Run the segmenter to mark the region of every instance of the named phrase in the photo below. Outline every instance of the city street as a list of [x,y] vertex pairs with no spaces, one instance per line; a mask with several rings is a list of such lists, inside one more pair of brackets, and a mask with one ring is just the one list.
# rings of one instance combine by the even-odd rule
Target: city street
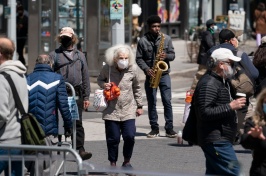
[[[188,146],[186,142],[182,145],[177,145],[177,138],[169,138],[165,137],[164,124],[163,108],[158,90],[157,109],[159,115],[160,133],[160,137],[151,139],[146,137],[146,134],[150,131],[150,127],[148,119],[145,92],[143,89],[144,114],[136,119],[137,132],[135,145],[131,163],[135,170],[138,176],[155,175],[165,176],[168,175],[204,175],[205,171],[205,158],[199,146]],[[173,42],[177,56],[174,62],[171,62],[171,66],[172,70],[171,74],[172,90],[172,102],[174,117],[174,131],[182,130],[183,126],[182,121],[184,109],[184,102],[186,90],[188,90],[191,85],[193,76],[197,69],[197,63],[189,63],[188,59],[186,55],[185,45],[183,40],[178,40]],[[109,169],[109,164],[105,139],[105,135],[104,122],[101,117],[101,113],[94,110],[91,105],[88,112],[83,112],[83,121],[86,135],[85,144],[86,150],[92,152],[93,155],[91,159],[85,162],[85,168],[89,171],[90,175],[109,175],[105,173]],[[252,159],[251,152],[242,148],[240,145],[234,146],[238,158],[242,166],[243,171],[245,175],[249,175],[249,171]],[[117,164],[118,166],[122,165],[123,159],[122,151],[123,145],[123,140],[121,139],[119,155]],[[93,94],[95,89],[99,88],[96,82],[96,78],[92,78],[91,82],[92,92],[90,101],[93,102]],[[67,163],[67,170],[69,174],[75,174],[76,166],[72,163]],[[141,83],[143,88],[143,84],[144,76],[141,70],[140,72]]]

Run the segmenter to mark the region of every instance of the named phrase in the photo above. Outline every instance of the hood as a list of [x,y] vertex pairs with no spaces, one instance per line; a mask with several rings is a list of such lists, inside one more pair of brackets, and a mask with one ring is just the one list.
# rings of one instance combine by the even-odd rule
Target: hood
[[207,51],[207,53],[210,57],[212,53],[212,52],[217,49],[220,48],[224,48],[228,49],[232,51],[235,56],[237,51],[237,50],[232,44],[228,43],[224,43],[214,46]]
[[17,61],[11,60],[7,60],[9,61],[6,61],[2,64],[0,66],[0,72],[9,71],[11,70],[17,73],[21,74],[25,74],[27,70],[27,69],[21,62],[16,60]]

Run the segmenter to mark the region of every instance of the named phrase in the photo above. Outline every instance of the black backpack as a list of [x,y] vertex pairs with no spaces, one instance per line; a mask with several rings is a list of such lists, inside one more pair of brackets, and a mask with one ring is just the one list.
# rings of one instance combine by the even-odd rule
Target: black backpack
[[20,112],[22,117],[23,118],[17,120],[20,121],[21,125],[21,132],[22,144],[31,145],[46,145],[45,140],[45,134],[42,128],[34,115],[30,113],[26,113],[23,106],[18,94],[17,90],[12,79],[10,75],[5,72],[2,72],[2,73],[9,83],[12,91],[16,106]]

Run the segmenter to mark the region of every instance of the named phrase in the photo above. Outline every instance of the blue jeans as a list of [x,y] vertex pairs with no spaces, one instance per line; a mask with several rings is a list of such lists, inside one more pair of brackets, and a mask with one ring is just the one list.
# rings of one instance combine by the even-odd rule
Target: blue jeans
[[[164,74],[166,75],[162,75],[159,85],[160,93],[161,93],[161,97],[164,108],[165,128],[165,130],[168,130],[173,129],[173,114],[171,101],[172,97],[171,92],[171,80],[169,74]],[[150,77],[146,76],[145,86],[146,96],[148,103],[148,114],[151,127],[152,130],[159,130],[158,117],[156,106],[157,99],[156,95],[157,93],[157,89],[155,88],[151,88],[150,85]]]
[[206,175],[226,175],[235,176],[239,174],[240,170],[239,163],[232,145],[229,141],[224,141],[220,142],[216,142],[207,144],[201,147],[204,153],[206,160]]
[[[22,161],[11,161],[11,176],[21,176],[22,174]],[[3,171],[5,172],[5,176],[9,176],[9,172],[8,167],[9,169],[8,160],[1,160],[1,156],[0,157],[0,175]],[[21,155],[21,150],[15,149],[11,150],[10,149],[10,154],[13,155]],[[0,155],[4,155],[8,155],[8,150],[4,150],[0,148]]]
[[121,133],[124,141],[123,152],[124,159],[125,158],[129,160],[131,160],[130,159],[132,155],[135,142],[135,134],[136,132],[135,119],[129,119],[131,120],[121,121],[117,121],[105,120],[106,141],[107,142],[108,154],[108,160],[111,162],[116,162],[118,158],[118,155],[119,147]]

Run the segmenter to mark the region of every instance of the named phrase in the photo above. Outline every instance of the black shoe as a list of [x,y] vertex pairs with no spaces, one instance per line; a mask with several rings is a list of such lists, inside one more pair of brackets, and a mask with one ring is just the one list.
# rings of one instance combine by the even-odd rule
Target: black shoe
[[84,151],[79,151],[79,154],[82,159],[83,160],[87,160],[91,158],[92,157],[92,153]]
[[170,138],[174,138],[177,137],[177,133],[172,129],[168,130],[166,130],[166,136]]
[[159,136],[159,130],[151,130],[147,135],[148,138],[154,138],[158,136]]
[[[126,169],[133,169],[132,165],[129,163],[124,163],[123,161],[122,167]],[[137,176],[134,174],[124,173],[128,176]]]

